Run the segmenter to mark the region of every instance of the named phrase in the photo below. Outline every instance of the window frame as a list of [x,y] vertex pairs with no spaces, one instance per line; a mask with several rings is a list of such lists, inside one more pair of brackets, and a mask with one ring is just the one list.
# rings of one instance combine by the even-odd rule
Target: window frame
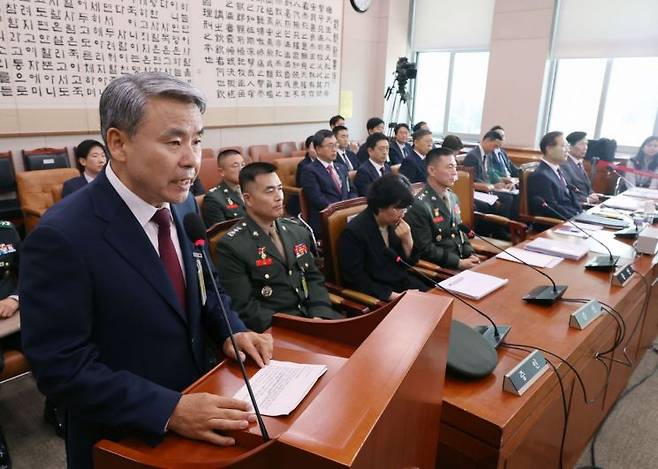
[[[587,137],[590,139],[597,139],[601,138],[601,132],[611,78],[613,65],[615,58],[607,58],[602,82],[597,114],[594,134]],[[547,110],[543,124],[543,133],[548,132],[548,128],[552,117],[555,92],[556,81],[560,60],[576,60],[580,59],[584,60],[591,59],[591,57],[583,57],[581,58],[552,58],[550,65],[550,74],[549,78],[550,82],[549,92],[546,97],[545,104]],[[617,145],[617,153],[635,154],[638,150],[639,146]],[[652,135],[658,135],[658,110],[657,108]],[[565,131],[571,131],[567,129],[562,129]]]
[[[490,49],[486,48],[480,48],[476,49],[425,49],[413,51],[414,62],[419,63],[419,54],[426,53],[450,53],[447,87],[446,92],[446,101],[443,119],[443,127],[440,131],[436,129],[432,129],[433,137],[438,138],[442,138],[449,134],[456,135],[464,141],[479,141],[482,128],[478,134],[473,134],[457,132],[452,132],[448,130],[451,107],[451,97],[454,79],[454,75],[455,55],[463,53],[481,53],[485,52],[489,54],[488,61],[490,58]],[[412,94],[414,101],[416,96],[417,86],[417,80],[413,81]],[[416,108],[415,101],[411,115],[412,122],[416,123]],[[485,83],[485,98],[486,96],[486,81]],[[488,79],[488,65],[487,67],[487,81]],[[484,101],[482,105],[484,110]]]

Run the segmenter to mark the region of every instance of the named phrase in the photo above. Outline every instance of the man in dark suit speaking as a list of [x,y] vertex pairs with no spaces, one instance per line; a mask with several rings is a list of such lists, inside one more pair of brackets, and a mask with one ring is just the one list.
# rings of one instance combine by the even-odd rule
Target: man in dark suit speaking
[[180,394],[183,389],[207,372],[212,362],[205,336],[211,338],[228,356],[232,356],[228,331],[220,317],[219,300],[225,304],[240,349],[261,366],[271,358],[272,337],[249,332],[230,307],[230,299],[224,294],[218,299],[209,288],[202,290],[203,274],[197,273],[192,244],[187,238],[181,222],[186,214],[199,211],[189,190],[200,168],[205,97],[195,88],[162,72],[122,76],[109,84],[100,98],[101,132],[112,161],[96,179],[49,210],[25,242],[21,258],[20,285],[23,344],[41,391],[67,412],[66,447],[69,468],[92,467],[92,445],[102,438],[116,439],[133,434],[154,442],[167,431],[221,445],[233,445],[235,440],[216,432],[244,428],[254,421],[246,402],[209,394]]

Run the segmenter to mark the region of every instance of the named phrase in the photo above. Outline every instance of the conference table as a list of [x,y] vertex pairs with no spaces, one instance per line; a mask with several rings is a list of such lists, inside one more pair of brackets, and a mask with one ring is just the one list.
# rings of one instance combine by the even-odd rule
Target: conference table
[[[655,256],[643,255],[636,257],[630,242],[615,239],[612,230],[592,232],[617,255],[622,257],[621,263],[630,263],[646,280],[636,273],[624,287],[611,285],[611,273],[586,270],[585,263],[606,251],[593,240],[586,240],[592,250],[581,260],[564,260],[554,267],[543,269],[558,284],[568,285],[564,299],[595,299],[614,307],[626,321],[626,331],[623,343],[614,351],[613,360],[597,360],[594,354],[608,350],[615,341],[617,323],[610,315],[604,314],[582,330],[569,327],[570,314],[583,305],[560,300],[549,307],[525,303],[521,298],[535,286],[549,284],[546,278],[519,263],[492,258],[474,270],[510,280],[506,286],[472,304],[492,317],[496,323],[512,326],[504,342],[545,349],[567,360],[581,374],[587,395],[587,402],[572,370],[557,358],[544,354],[557,368],[563,379],[569,412],[563,451],[563,467],[570,467],[576,462],[594,433],[626,386],[632,372],[658,333],[658,306],[655,293],[649,297],[646,314],[642,314],[647,293],[654,290],[658,273]],[[521,396],[503,391],[503,377],[528,355],[527,351],[498,347],[499,362],[493,373],[482,380],[468,381],[448,377],[445,384],[437,467],[454,468],[558,468],[564,421],[562,394],[555,373],[550,369]],[[486,320],[465,305],[454,302],[453,318],[470,325],[487,324]],[[557,234],[555,227],[539,235],[569,243],[583,243],[583,239]],[[624,348],[631,363],[625,363]]]

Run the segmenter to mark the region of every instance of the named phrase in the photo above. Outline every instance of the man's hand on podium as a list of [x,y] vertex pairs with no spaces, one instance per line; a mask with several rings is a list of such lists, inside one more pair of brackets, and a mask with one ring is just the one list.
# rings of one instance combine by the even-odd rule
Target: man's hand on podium
[[[271,334],[259,334],[250,331],[235,334],[235,339],[241,352],[241,361],[245,360],[245,353],[254,360],[255,363],[260,367],[267,365],[272,357],[273,345],[273,340]],[[236,359],[234,351],[229,337],[225,341],[222,348],[224,355],[230,358]]]
[[208,393],[183,394],[169,420],[168,429],[188,438],[210,442],[222,446],[231,446],[235,444],[235,439],[217,433],[217,431],[238,430],[247,428],[249,424],[256,421],[256,416],[248,412],[251,408],[249,403]]

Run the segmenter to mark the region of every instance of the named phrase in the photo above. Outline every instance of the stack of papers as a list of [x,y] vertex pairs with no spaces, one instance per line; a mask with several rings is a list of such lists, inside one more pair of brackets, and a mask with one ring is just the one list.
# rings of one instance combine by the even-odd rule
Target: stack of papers
[[583,257],[588,253],[589,249],[588,245],[585,243],[573,243],[545,238],[537,238],[525,245],[525,249],[530,251],[537,252],[553,256],[558,256],[563,258],[577,260]]
[[481,202],[485,203],[489,205],[494,205],[497,200],[498,200],[498,196],[484,192],[474,191],[474,199]]
[[490,293],[505,285],[509,280],[493,276],[472,271],[473,270],[466,270],[439,283],[440,286],[453,293],[459,295],[475,300],[479,300]]
[[645,188],[634,187],[624,192],[623,195],[630,197],[644,198],[658,200],[658,190]]
[[[496,256],[497,258],[514,262],[521,263],[520,260],[532,266],[543,268],[551,268],[560,263],[563,259],[560,257],[533,252],[518,248],[510,247]],[[516,260],[512,255],[518,258]]]
[[612,208],[631,211],[634,211],[639,209],[642,203],[636,198],[626,197],[621,195],[619,196],[613,197],[605,201],[602,205]]
[[[302,364],[272,360],[269,364],[258,371],[250,380],[251,386],[255,396],[256,402],[262,415],[271,416],[287,415],[295,409],[308,393],[316,382],[327,370],[327,365]],[[249,395],[245,384],[232,398],[250,402]]]
[[583,212],[575,217],[575,220],[581,222],[591,224],[600,225],[606,227],[618,229],[626,228],[628,224],[622,217],[618,217],[618,219],[607,218],[607,217],[589,213]]

